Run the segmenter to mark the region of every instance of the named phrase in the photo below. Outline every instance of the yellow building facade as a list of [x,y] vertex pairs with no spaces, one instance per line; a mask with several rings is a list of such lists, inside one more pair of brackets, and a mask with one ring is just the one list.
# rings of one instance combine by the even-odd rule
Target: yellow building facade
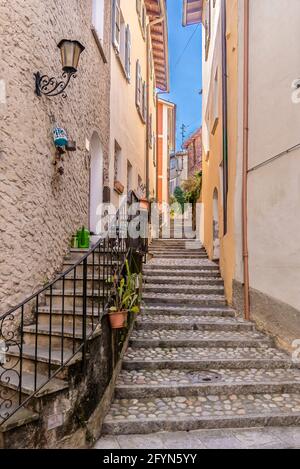
[[[225,288],[227,300],[231,303],[233,295],[232,287],[235,269],[235,241],[234,206],[237,139],[237,115],[238,107],[237,103],[238,59],[238,0],[228,0],[224,3],[220,0],[212,1],[206,0],[203,4],[203,141],[204,148],[203,163],[203,191],[202,196],[204,207],[204,244],[210,258],[220,262],[221,273],[225,281]],[[224,52],[226,56],[226,71],[224,71]],[[223,20],[226,8],[226,22]],[[228,78],[224,81],[224,72]]]
[[111,200],[117,207],[123,195],[134,189],[139,196],[156,197],[156,158],[157,150],[156,127],[157,117],[156,88],[167,92],[169,85],[167,22],[165,0],[114,0],[112,18],[111,71],[111,111],[110,174]]

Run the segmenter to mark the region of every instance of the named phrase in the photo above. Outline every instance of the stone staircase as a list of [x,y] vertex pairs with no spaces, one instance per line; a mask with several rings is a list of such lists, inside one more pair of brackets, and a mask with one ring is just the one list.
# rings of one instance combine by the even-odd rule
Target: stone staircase
[[[54,284],[51,297],[49,290],[43,299],[41,298],[38,305],[38,313],[36,322],[23,327],[22,348],[22,365],[20,361],[20,344],[7,346],[5,357],[6,363],[0,366],[0,425],[9,413],[13,415],[0,426],[0,434],[23,426],[39,420],[42,413],[47,413],[48,401],[53,408],[53,402],[61,397],[68,398],[69,385],[74,379],[74,367],[78,367],[83,359],[80,351],[73,357],[74,353],[82,341],[83,333],[83,310],[82,306],[83,276],[83,268],[80,264],[76,269],[76,280],[73,271],[67,274],[65,281],[60,281]],[[99,253],[95,253],[94,257],[96,265],[93,270],[92,260],[88,259],[87,273],[88,271],[87,325],[87,335],[94,330],[102,313],[103,282],[98,280],[99,272],[102,280],[102,267],[97,267]],[[85,255],[89,250],[77,249],[71,249],[69,254],[65,259],[62,271],[66,271]],[[15,409],[19,406],[19,397],[20,383],[22,402],[45,384],[42,390],[20,410],[13,414]],[[64,370],[48,382],[49,378],[68,360]],[[96,329],[90,339],[94,339],[100,331]],[[100,301],[101,307],[97,308]],[[76,281],[76,290],[74,287]]]
[[254,324],[237,317],[236,312],[226,304],[223,285],[218,266],[208,260],[204,249],[192,241],[171,239],[153,241],[150,250],[150,260],[144,268],[144,288],[142,314],[138,316],[115,391],[115,399],[103,425],[103,434],[148,434],[161,431],[185,431],[208,428],[215,428],[300,425],[300,372],[285,353],[275,348],[272,339],[256,330]]

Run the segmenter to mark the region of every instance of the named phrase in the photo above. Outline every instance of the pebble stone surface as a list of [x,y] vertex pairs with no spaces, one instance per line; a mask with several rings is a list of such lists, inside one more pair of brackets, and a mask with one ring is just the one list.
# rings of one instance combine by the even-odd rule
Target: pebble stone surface
[[[233,427],[247,426],[258,427],[262,421],[265,426],[278,425],[300,425],[300,370],[292,365],[289,355],[273,347],[271,338],[255,330],[254,324],[243,321],[226,303],[217,265],[207,259],[183,258],[162,258],[160,253],[167,253],[169,241],[156,242],[159,249],[145,267],[146,283],[143,295],[142,310],[123,361],[123,368],[117,380],[116,395],[103,425],[103,433],[110,435],[99,441],[96,447],[104,447],[105,443],[110,447],[128,448],[139,447],[168,448],[205,447],[244,447],[260,446],[288,447],[287,438],[281,438],[276,429],[238,429]],[[293,448],[300,440],[300,427],[293,435]],[[220,430],[214,434],[219,425],[233,428],[229,431]],[[199,294],[204,289],[213,293]],[[184,249],[183,242],[179,241],[180,249]],[[202,428],[211,428],[206,433]],[[168,430],[172,433],[159,433]],[[135,435],[142,432],[143,436]],[[185,433],[188,428],[191,432]]]
[[127,352],[125,358],[126,361],[139,360],[147,361],[172,360],[191,360],[191,361],[204,359],[209,360],[214,360],[230,359],[234,360],[263,359],[274,360],[276,359],[287,360],[286,354],[274,348],[265,347],[257,348],[230,348],[220,347],[198,348],[177,347],[169,348],[162,348],[158,347],[152,348],[140,348],[138,349],[130,347]]
[[257,369],[235,370],[222,369],[216,370],[211,369],[209,372],[210,373],[198,371],[189,372],[185,370],[175,370],[164,369],[160,370],[134,370],[130,371],[126,370],[121,371],[118,381],[118,385],[133,386],[142,386],[147,385],[151,386],[188,385],[197,383],[197,376],[209,376],[209,373],[220,376],[218,383],[234,384],[257,383],[265,382],[276,383],[294,381],[300,384],[300,374],[298,370],[290,369],[277,369],[271,370]]

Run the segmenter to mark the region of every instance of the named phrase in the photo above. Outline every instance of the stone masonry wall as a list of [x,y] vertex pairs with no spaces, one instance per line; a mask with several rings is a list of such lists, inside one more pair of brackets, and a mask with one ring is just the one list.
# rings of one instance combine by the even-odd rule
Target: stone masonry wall
[[[91,140],[93,132],[97,131],[103,146],[104,160],[104,185],[108,180],[109,144],[110,45],[110,0],[106,0],[105,39],[103,49],[108,63],[103,60],[91,30],[92,18],[92,0],[0,0],[0,79],[1,85],[0,110],[0,314],[15,305],[48,281],[61,266],[63,257],[67,251],[72,233],[82,224],[88,225],[89,213],[89,182],[90,160],[86,145],[86,139]],[[62,70],[58,43],[63,38],[79,40],[86,48],[81,57],[77,79],[72,79],[67,91],[67,98],[39,98],[35,96],[33,74],[37,71],[59,77]],[[53,145],[51,115],[55,117],[56,122],[67,130],[69,137],[77,142],[77,152],[65,154],[64,175],[59,176],[52,163],[55,150]]]

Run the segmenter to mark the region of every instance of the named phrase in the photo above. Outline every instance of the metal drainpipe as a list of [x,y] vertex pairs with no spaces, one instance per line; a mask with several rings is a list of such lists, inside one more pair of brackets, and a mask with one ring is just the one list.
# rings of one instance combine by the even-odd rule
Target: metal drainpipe
[[248,169],[249,147],[249,0],[245,0],[244,5],[244,69],[243,100],[243,174],[242,181],[243,179],[242,198],[242,220],[243,252],[244,274],[244,304],[245,320],[251,320],[250,309],[250,299],[249,276],[249,263],[248,240]]
[[222,0],[221,12],[222,20],[222,108],[223,130],[223,224],[224,236],[226,235],[228,226],[227,223],[227,207],[228,185],[228,106],[227,83],[227,52],[226,31],[227,27],[226,6],[226,0]]

